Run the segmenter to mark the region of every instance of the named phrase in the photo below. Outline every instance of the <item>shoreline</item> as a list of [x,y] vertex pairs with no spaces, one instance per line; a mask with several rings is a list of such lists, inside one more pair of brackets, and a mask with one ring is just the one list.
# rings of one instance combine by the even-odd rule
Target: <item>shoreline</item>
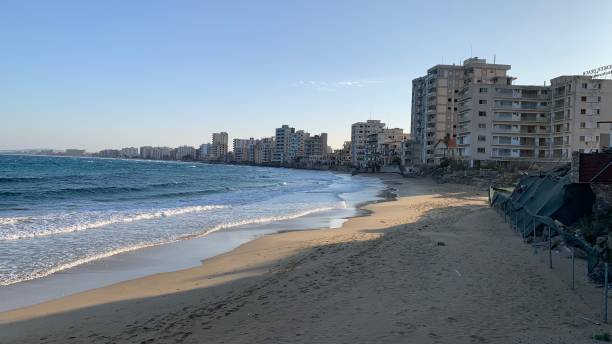
[[[382,184],[382,189],[375,193],[370,191],[374,186],[368,186],[352,196],[358,198],[375,198],[370,201],[354,203],[345,209],[335,209],[313,212],[298,217],[263,223],[244,224],[236,227],[227,228],[170,242],[129,250],[74,266],[42,277],[31,279],[0,287],[0,299],[9,300],[0,304],[0,313],[12,311],[88,291],[161,273],[172,272],[201,266],[202,262],[232,250],[261,236],[285,232],[318,229],[335,229],[350,218],[365,215],[362,207],[372,202],[377,202],[389,197],[387,187]],[[381,182],[380,178],[368,176]],[[146,263],[151,260],[155,263]]]
[[[263,237],[271,236],[288,233],[293,233],[307,231],[312,231],[333,230],[338,228],[332,227],[324,228],[311,228],[271,230],[266,233],[260,234],[253,239],[247,240],[240,244],[228,250],[199,259],[200,265],[167,271],[148,274],[141,276],[118,281],[113,283],[96,287],[90,288],[56,298],[47,299],[41,302],[10,309],[0,311],[0,326],[6,322],[4,315],[15,312],[19,313],[22,309],[34,308],[41,306],[74,296],[98,290],[112,287],[116,285],[133,282],[142,279],[151,278],[157,275],[178,272],[198,268],[219,256],[230,254],[244,246]],[[363,177],[379,179],[385,185],[377,194],[378,199],[361,202],[354,205],[355,211],[355,215],[339,219],[345,222],[353,218],[372,216],[373,211],[366,208],[369,205],[392,201],[397,198],[396,190],[392,187],[379,175],[371,174]],[[149,247],[130,252],[126,252],[89,263],[89,264],[104,263],[101,261],[123,256],[141,253],[145,251],[189,241],[207,238],[207,236],[196,237],[176,242]],[[317,214],[310,214],[303,217],[295,219],[282,221],[275,223],[277,227],[293,220],[298,220],[310,216],[317,217]],[[258,225],[245,225],[240,227],[264,227],[272,225],[270,224],[262,224]],[[68,270],[77,270],[84,267],[81,265]],[[18,288],[20,283],[4,287],[11,287]],[[36,279],[22,282],[27,283],[37,282]],[[53,277],[53,275],[40,278],[42,279]],[[210,234],[222,233],[224,231],[219,231]],[[230,230],[236,230],[236,227]]]
[[543,264],[534,259],[532,253],[487,204],[485,191],[462,185],[437,184],[425,179],[404,179],[392,176],[379,176],[397,189],[397,200],[364,205],[371,215],[350,218],[338,229],[294,231],[261,236],[231,251],[206,260],[198,267],[139,278],[14,311],[0,313],[0,341],[8,343],[38,342],[43,343],[107,343],[201,343],[268,343],[272,342],[365,343],[379,342],[452,343],[492,342],[499,343],[590,343],[588,336],[600,328],[575,318],[576,313],[595,318],[591,307]]

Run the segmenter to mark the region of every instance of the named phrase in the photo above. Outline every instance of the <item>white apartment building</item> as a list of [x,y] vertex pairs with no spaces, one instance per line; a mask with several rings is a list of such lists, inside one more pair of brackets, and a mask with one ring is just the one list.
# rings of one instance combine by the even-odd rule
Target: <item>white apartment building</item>
[[459,156],[470,161],[472,165],[477,164],[484,160],[535,159],[548,159],[550,155],[549,137],[551,132],[550,121],[550,88],[542,86],[511,85],[512,78],[508,77],[495,78],[494,84],[472,84],[460,92],[459,113],[457,121],[457,144],[459,151]]
[[276,128],[275,133],[275,147],[272,160],[273,162],[282,164],[283,163],[289,162],[288,154],[291,146],[292,138],[292,134],[295,133],[295,128],[291,127],[287,125],[283,125],[279,128]]
[[510,65],[489,64],[483,59],[473,58],[465,61],[462,66],[437,65],[429,70],[427,76],[413,80],[413,89],[411,131],[416,145],[421,151],[421,163],[438,164],[443,157],[433,148],[441,143],[457,143],[458,154],[461,159],[469,160],[471,165],[477,165],[482,161],[568,161],[573,151],[587,152],[597,150],[610,144],[610,123],[612,115],[612,80],[594,79],[590,76],[562,76],[551,80],[551,86],[513,85],[514,78],[507,75]]
[[143,159],[152,159],[153,149],[153,147],[151,146],[143,146],[138,150],[140,150],[139,157]]
[[181,146],[176,148],[176,152],[175,157],[176,160],[195,160],[196,158],[197,152],[195,148],[190,146]]
[[461,159],[468,160],[471,166],[477,166],[483,161],[501,161],[562,162],[570,160],[572,151],[592,152],[609,145],[610,123],[612,119],[612,80],[600,80],[585,76],[563,76],[551,80],[551,86],[512,85],[511,77],[498,78],[493,85],[471,85],[460,92],[459,116],[457,122],[457,142]]
[[204,143],[206,144],[201,144],[198,150],[197,155],[199,160],[206,160],[208,157],[211,150],[211,146],[213,146],[209,143]]
[[612,80],[594,79],[590,76],[574,75],[576,76],[561,76],[551,80],[551,85],[553,100],[551,112],[553,133],[552,142],[552,155],[553,159],[569,160],[573,151],[586,152],[591,152],[599,150],[604,147],[610,147],[610,135],[612,127]]
[[299,160],[305,157],[305,145],[306,141],[310,136],[310,134],[302,130],[298,130],[291,134],[290,144],[289,149],[287,154],[288,162],[294,162]]
[[172,148],[168,147],[153,147],[151,151],[151,157],[149,158],[156,160],[169,160],[173,158],[173,152]]
[[253,137],[249,139],[234,139],[233,142],[234,161],[240,163],[254,163],[254,149],[256,141]]
[[354,167],[363,167],[367,166],[366,155],[369,135],[377,133],[385,128],[385,123],[383,123],[379,120],[368,120],[365,122],[358,122],[351,125],[351,161]]
[[437,65],[429,69],[426,76],[413,79],[411,127],[412,139],[421,144],[417,146],[422,147],[421,156],[421,163],[436,164],[434,148],[437,142],[446,138],[455,138],[457,135],[456,131],[459,99],[458,94],[463,88],[472,84],[491,84],[494,78],[505,77],[510,67],[509,65],[487,63],[485,59],[475,58],[466,59],[462,65]]
[[128,158],[135,158],[139,156],[139,152],[138,148],[134,147],[129,147],[127,148],[123,148],[121,149],[119,154],[121,157]]

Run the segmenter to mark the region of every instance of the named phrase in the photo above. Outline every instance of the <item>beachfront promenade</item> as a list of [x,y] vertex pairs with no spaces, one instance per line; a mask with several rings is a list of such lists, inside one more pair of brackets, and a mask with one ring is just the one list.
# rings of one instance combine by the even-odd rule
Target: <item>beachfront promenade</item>
[[233,251],[206,261],[198,268],[145,277],[0,315],[0,343],[386,343],[591,343],[590,336],[609,327],[597,326],[575,317],[579,314],[596,317],[594,306],[569,289],[556,272],[534,258],[531,248],[523,243],[496,212],[487,206],[487,192],[466,186],[433,183],[425,179],[405,179],[395,176],[384,176],[388,184],[397,189],[398,200],[365,206],[371,215],[349,219],[341,229],[289,232],[261,237]]

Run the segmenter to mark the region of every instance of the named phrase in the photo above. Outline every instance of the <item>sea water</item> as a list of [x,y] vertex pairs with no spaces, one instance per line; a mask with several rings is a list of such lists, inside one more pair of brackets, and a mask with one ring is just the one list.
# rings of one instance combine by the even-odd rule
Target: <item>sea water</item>
[[93,158],[0,155],[0,286],[6,286],[46,276],[75,267],[126,252],[208,235],[217,231],[230,231],[256,224],[283,229],[277,225],[288,220],[325,214],[327,219],[339,218],[354,215],[356,203],[374,199],[383,186],[379,180],[320,171],[195,163]]

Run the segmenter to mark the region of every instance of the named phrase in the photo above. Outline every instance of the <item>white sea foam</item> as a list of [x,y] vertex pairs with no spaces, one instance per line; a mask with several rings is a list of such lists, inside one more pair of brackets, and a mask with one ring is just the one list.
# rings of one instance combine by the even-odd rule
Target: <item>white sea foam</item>
[[44,277],[65,270],[100,259],[110,257],[117,254],[124,253],[158,245],[163,243],[152,243],[150,244],[145,244],[122,248],[99,254],[76,260],[56,266],[46,270],[38,271],[28,274],[24,276],[16,275],[1,276],[0,282],[0,286],[5,286],[17,283],[31,280]]
[[125,253],[141,249],[170,243],[182,240],[205,236],[220,230],[233,228],[246,225],[271,223],[278,221],[289,220],[305,216],[316,213],[323,212],[346,207],[345,202],[340,202],[338,207],[322,207],[306,210],[283,216],[270,216],[248,219],[220,224],[199,233],[181,236],[163,241],[140,244],[112,250],[107,252],[101,253],[78,259],[46,269],[25,274],[12,274],[0,276],[0,286],[5,286],[17,283],[40,278],[45,277],[58,272],[72,268],[98,260],[110,257],[118,254]]
[[[209,211],[210,210],[226,208],[228,206],[212,205],[204,206],[192,206],[180,208],[172,208],[149,212],[134,213],[130,214],[120,213],[103,214],[95,213],[84,213],[78,218],[80,222],[62,226],[57,225],[58,221],[61,224],[64,220],[64,215],[49,215],[42,217],[37,217],[27,218],[25,217],[0,219],[0,241],[9,241],[82,231],[106,226],[119,223],[129,223],[144,220],[148,220],[166,217],[170,217],[189,213]],[[19,226],[24,222],[31,222],[30,226]],[[92,218],[97,218],[99,220],[91,221]]]
[[11,218],[0,218],[0,226],[5,225],[13,225],[25,220],[27,220],[27,218],[23,217],[13,217]]

